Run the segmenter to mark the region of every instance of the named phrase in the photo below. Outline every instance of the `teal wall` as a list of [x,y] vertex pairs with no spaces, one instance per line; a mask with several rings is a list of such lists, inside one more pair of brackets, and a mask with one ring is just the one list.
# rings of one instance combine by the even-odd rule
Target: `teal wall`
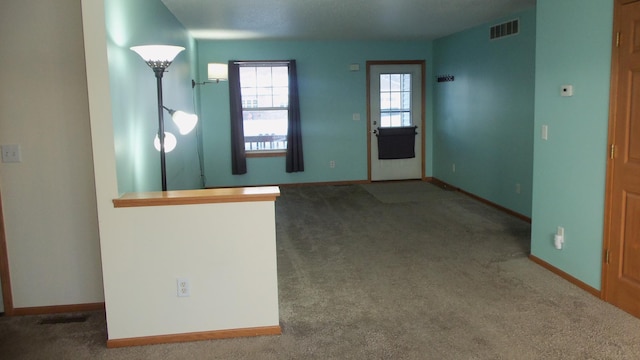
[[[604,208],[610,73],[613,12],[613,0],[537,0],[536,85],[535,104],[534,177],[531,251],[533,255],[568,273],[596,289],[600,289],[603,236]],[[553,245],[553,235],[559,225],[565,228],[565,246],[563,250],[556,250]],[[560,97],[560,86],[570,83],[574,88],[574,97]],[[540,131],[542,124],[548,125],[548,141],[541,140]]]
[[[190,83],[195,56],[195,44],[183,27],[159,0],[107,0],[105,4],[110,78],[118,185],[119,193],[161,190],[160,162],[159,154],[153,146],[153,140],[157,132],[158,122],[156,80],[153,72],[136,53],[130,50],[130,46],[153,44],[178,45],[188,49],[178,55],[163,77],[164,104],[171,108],[194,112],[193,95]],[[183,136],[179,134],[169,115],[165,112],[166,131],[172,132],[179,140],[175,150],[167,154],[167,180],[169,189],[189,189],[202,187],[196,145],[196,132]]]
[[[434,84],[434,177],[526,216],[531,216],[533,148],[535,37],[536,12],[532,9],[434,41],[434,66],[436,75],[454,75],[455,81]],[[516,36],[505,37],[497,40],[489,40],[489,30],[492,25],[516,18],[520,19],[520,33]],[[516,184],[520,184],[520,193],[516,193]]]
[[[226,62],[230,60],[297,60],[305,165],[305,172],[289,174],[285,172],[285,157],[249,158],[247,175],[231,175],[230,152],[229,97],[227,83],[211,84],[200,87],[200,101],[206,182],[206,186],[232,186],[367,180],[366,60],[426,60],[427,99],[426,126],[427,141],[426,152],[427,176],[431,175],[432,112],[431,91],[433,76],[431,61],[432,54],[431,43],[426,41],[406,42],[347,41],[342,42],[302,41],[198,41],[199,73],[206,74],[207,62]],[[349,72],[349,64],[360,64],[360,72]],[[352,120],[352,113],[361,113],[361,121]],[[336,162],[335,168],[328,167],[331,160]]]
[[[188,50],[180,54],[164,76],[164,99],[166,106],[189,111],[197,109],[201,118],[197,132],[178,138],[178,148],[167,155],[169,188],[173,189],[199,188],[203,185],[199,163],[204,163],[205,186],[231,186],[366,180],[367,176],[366,60],[426,60],[426,173],[519,213],[532,217],[531,254],[566,272],[598,290],[600,286],[603,227],[613,0],[538,0],[536,8],[431,42],[321,41],[194,41],[160,0],[106,0],[110,78],[119,192],[159,190],[160,186],[159,154],[151,147],[157,124],[155,77],[148,67],[129,46],[157,43],[185,46]],[[204,80],[207,62],[225,62],[231,59],[250,60],[297,59],[299,72],[303,136],[306,172],[286,174],[284,157],[248,159],[248,174],[238,176],[231,175],[230,157],[228,83],[210,84],[191,89],[190,79]],[[489,25],[520,17],[521,35],[493,41],[487,39]],[[554,250],[552,239],[558,225],[566,228],[565,249]],[[559,90],[562,84],[574,85],[574,97],[560,97]],[[455,75],[455,82],[434,83],[435,75]],[[541,125],[549,125],[549,140],[540,140]],[[360,72],[349,72],[349,64],[360,64]],[[352,121],[352,113],[361,113],[361,121]],[[515,193],[515,183],[521,184],[521,194]],[[328,167],[330,159],[336,162],[334,170]],[[166,115],[168,130],[174,126]]]

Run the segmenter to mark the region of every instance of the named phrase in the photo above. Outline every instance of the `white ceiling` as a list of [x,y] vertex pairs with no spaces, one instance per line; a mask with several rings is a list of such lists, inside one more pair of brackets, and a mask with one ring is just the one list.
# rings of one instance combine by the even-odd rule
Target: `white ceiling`
[[431,40],[491,21],[535,6],[535,0],[161,0],[196,39],[289,39],[312,40],[403,40],[424,39]]

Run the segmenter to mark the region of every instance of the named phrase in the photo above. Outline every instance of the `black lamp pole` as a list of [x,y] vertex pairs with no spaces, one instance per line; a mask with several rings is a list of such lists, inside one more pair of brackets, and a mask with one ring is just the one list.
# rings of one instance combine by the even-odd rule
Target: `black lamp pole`
[[166,68],[164,67],[153,67],[153,71],[154,71],[157,82],[157,89],[158,111],[158,135],[160,146],[160,157],[161,171],[162,187],[162,191],[167,191],[166,170],[165,136],[164,125],[163,113],[164,109],[163,105],[162,84],[162,80],[163,74]]
[[166,168],[165,134],[164,127],[163,111],[164,111],[162,91],[162,80],[163,74],[171,64],[176,55],[185,49],[184,47],[167,45],[142,45],[129,48],[142,57],[147,64],[154,72],[157,82],[158,121],[158,136],[160,151],[161,169],[162,191],[167,191]]

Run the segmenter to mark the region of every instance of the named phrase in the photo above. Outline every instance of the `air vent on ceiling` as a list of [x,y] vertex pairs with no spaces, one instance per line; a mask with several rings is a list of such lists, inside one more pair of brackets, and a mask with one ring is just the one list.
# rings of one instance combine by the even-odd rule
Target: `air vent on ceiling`
[[519,19],[509,21],[490,27],[490,39],[496,39],[501,38],[506,36],[517,35],[519,32]]

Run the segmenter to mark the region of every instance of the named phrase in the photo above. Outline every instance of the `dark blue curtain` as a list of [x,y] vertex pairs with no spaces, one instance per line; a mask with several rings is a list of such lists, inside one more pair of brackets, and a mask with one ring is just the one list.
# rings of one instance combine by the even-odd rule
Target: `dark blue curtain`
[[304,167],[300,113],[298,87],[296,61],[292,59],[289,63],[289,111],[288,128],[287,141],[286,164],[286,172],[300,172],[304,171]]
[[239,64],[235,61],[229,61],[228,66],[228,75],[230,106],[231,134],[231,147],[232,169],[232,174],[236,175],[245,174],[247,170],[243,125],[243,116],[241,96],[241,90],[239,70]]

